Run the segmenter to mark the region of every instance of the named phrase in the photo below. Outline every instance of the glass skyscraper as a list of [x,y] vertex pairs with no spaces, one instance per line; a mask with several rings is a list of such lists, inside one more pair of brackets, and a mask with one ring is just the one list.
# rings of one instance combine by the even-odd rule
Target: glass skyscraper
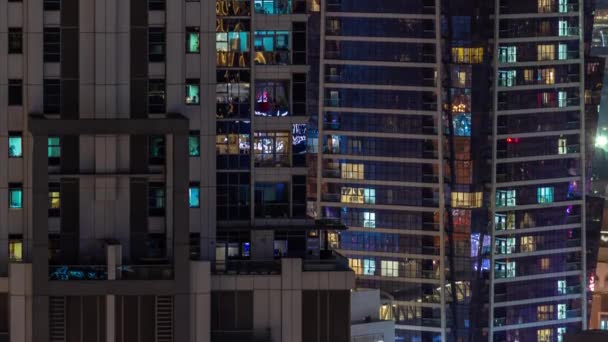
[[600,73],[588,59],[586,51],[593,5],[589,1],[553,0],[441,1],[437,0],[397,1],[327,0],[320,13],[321,30],[318,115],[315,122],[319,142],[310,167],[314,186],[309,187],[309,214],[325,220],[339,220],[350,228],[329,238],[348,259],[361,287],[380,288],[383,295],[382,315],[396,320],[397,341],[562,341],[564,333],[586,328],[586,301],[585,228],[588,158],[592,146],[583,131],[596,124],[598,106],[584,75]]

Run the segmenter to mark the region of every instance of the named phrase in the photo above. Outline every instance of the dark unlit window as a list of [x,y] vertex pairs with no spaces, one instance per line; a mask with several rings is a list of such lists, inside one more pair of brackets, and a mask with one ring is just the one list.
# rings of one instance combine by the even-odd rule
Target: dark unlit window
[[148,82],[148,109],[149,113],[156,114],[161,114],[165,112],[165,95],[166,93],[165,80],[159,79],[150,79]]
[[45,114],[59,114],[60,110],[61,97],[60,94],[60,81],[53,79],[47,79],[43,81],[43,109]]
[[55,27],[56,28],[44,28],[43,38],[44,42],[43,49],[43,58],[44,62],[60,62],[61,40],[61,36],[60,29]]
[[149,190],[148,202],[149,216],[165,216],[165,204],[166,196],[164,184],[160,183],[150,183]]
[[148,2],[149,10],[153,11],[154,10],[158,10],[160,11],[165,10],[165,0],[149,0]]
[[23,36],[22,29],[20,28],[9,28],[8,37],[8,53],[11,54],[21,54],[23,49]]
[[148,38],[149,62],[165,62],[165,32],[164,28],[150,27],[148,33]]
[[22,105],[23,99],[23,91],[22,80],[18,80],[12,79],[8,81],[8,105],[11,106],[18,106]]
[[44,10],[49,11],[51,11],[60,10],[61,6],[61,0],[44,0]]

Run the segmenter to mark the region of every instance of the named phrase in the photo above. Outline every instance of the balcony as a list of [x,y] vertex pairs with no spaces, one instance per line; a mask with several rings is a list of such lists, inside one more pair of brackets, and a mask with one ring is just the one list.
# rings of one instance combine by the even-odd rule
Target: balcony
[[280,260],[253,261],[254,260],[227,260],[223,261],[217,261],[211,265],[212,274],[239,275],[273,275],[281,273],[281,264]]
[[62,281],[71,280],[108,280],[107,271],[107,265],[49,265],[49,280],[58,280]]
[[169,264],[163,265],[124,265],[116,266],[116,280],[173,280],[173,265]]

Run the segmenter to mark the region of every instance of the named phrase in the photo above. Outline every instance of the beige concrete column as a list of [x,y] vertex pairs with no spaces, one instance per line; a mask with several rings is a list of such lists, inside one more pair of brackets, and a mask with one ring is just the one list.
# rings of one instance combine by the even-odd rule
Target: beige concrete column
[[211,286],[210,261],[190,261],[191,276],[190,281],[190,303],[190,316],[192,320],[190,327],[191,331],[190,336],[190,342],[206,342],[210,340],[210,328]]
[[[106,295],[106,308],[105,312],[106,316],[105,320],[106,324],[106,342],[114,342],[116,334],[115,320],[116,300],[115,295]],[[117,280],[117,266],[122,264],[122,245],[108,245],[106,249],[107,259],[107,268],[108,280]]]
[[32,269],[31,264],[21,263],[11,263],[9,266],[9,282],[8,286],[9,298],[9,329],[11,342],[31,342],[32,340]]

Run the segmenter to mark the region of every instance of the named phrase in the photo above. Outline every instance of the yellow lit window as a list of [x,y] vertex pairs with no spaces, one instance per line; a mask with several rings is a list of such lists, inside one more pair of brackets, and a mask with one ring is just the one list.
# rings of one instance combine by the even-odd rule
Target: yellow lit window
[[555,82],[555,73],[554,68],[548,68],[546,69],[540,69],[539,72],[539,82],[543,84],[554,84]]
[[544,45],[538,45],[537,49],[537,53],[538,61],[550,60],[554,60],[555,58],[555,46],[552,44],[548,44]]
[[457,208],[477,208],[481,207],[482,203],[482,193],[480,192],[473,193],[459,192],[452,192],[452,207]]
[[364,179],[364,164],[359,164],[345,163],[341,165],[341,178],[344,179]]
[[531,69],[524,69],[524,80],[526,83],[530,83],[534,81],[534,71]]
[[477,64],[483,62],[483,48],[472,48],[454,47],[452,50],[453,63],[458,63]]
[[349,258],[349,267],[354,271],[356,275],[361,275],[362,273],[362,264],[361,259],[353,259]]
[[341,192],[341,202],[344,203],[352,203],[363,204],[364,202],[364,188],[342,187]]
[[15,262],[19,262],[23,261],[23,243],[22,239],[10,239],[9,242],[9,257],[10,261]]
[[553,318],[553,305],[541,305],[537,307],[537,320],[541,321],[554,319]]
[[521,246],[520,248],[521,252],[531,252],[536,250],[535,238],[532,236],[521,236],[520,241]]
[[555,0],[538,0],[538,13],[546,13],[553,12],[553,1]]
[[539,260],[541,261],[540,262],[541,270],[545,271],[549,269],[550,267],[550,259],[548,258],[543,258]]
[[382,276],[391,277],[397,277],[399,276],[398,267],[398,261],[392,261],[382,260],[381,263],[381,274]]
[[552,340],[552,329],[541,329],[537,330],[537,342],[551,342]]
[[49,201],[50,209],[59,209],[60,207],[60,192],[55,191],[51,191],[50,193],[49,191]]

